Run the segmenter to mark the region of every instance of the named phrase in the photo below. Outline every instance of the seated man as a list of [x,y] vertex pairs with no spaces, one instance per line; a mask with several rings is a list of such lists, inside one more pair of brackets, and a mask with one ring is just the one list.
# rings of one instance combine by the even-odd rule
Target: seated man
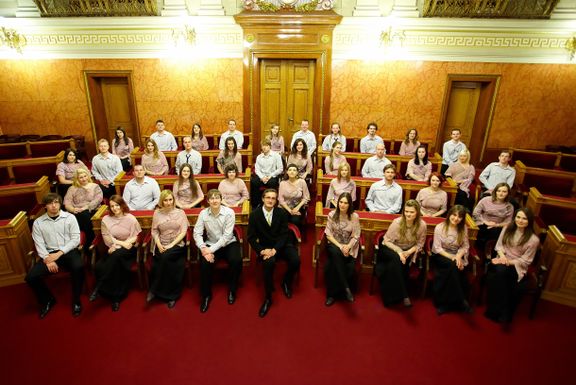
[[200,289],[202,299],[200,309],[202,313],[207,312],[212,295],[212,278],[215,262],[219,259],[224,259],[228,263],[230,271],[229,289],[227,301],[232,305],[235,301],[239,278],[242,270],[242,260],[240,252],[240,246],[234,235],[235,213],[232,209],[222,205],[222,195],[218,189],[210,189],[207,194],[207,199],[210,207],[203,209],[200,213],[195,225],[193,234],[196,245],[201,254],[199,261],[200,269]]
[[456,128],[451,131],[451,139],[443,144],[442,161],[441,172],[443,176],[450,165],[457,162],[459,157],[460,153],[466,150],[466,146],[461,140],[460,142],[461,133],[460,129]]
[[42,259],[34,265],[28,273],[25,280],[34,292],[40,305],[39,315],[42,320],[50,311],[56,302],[55,298],[44,282],[44,277],[52,273],[56,273],[62,268],[70,272],[72,280],[72,313],[74,317],[80,316],[82,309],[80,297],[84,279],[84,270],[83,261],[78,246],[80,242],[80,230],[76,218],[71,214],[65,211],[61,211],[62,198],[54,193],[48,193],[43,199],[43,203],[47,212],[33,222],[32,235],[38,256]]
[[[363,153],[372,153],[372,154],[376,153],[376,146],[379,144],[384,144],[383,140],[380,136],[376,135],[378,128],[377,123],[372,122],[367,125],[367,135],[361,139],[360,144],[360,152]],[[386,152],[384,148],[384,155]]]
[[229,137],[233,137],[236,142],[238,150],[243,149],[244,136],[242,132],[236,130],[236,122],[233,118],[228,121],[228,130],[221,135],[219,142],[219,149],[224,151],[226,139]]
[[385,147],[383,143],[376,144],[376,154],[366,160],[362,168],[362,177],[367,178],[384,178],[384,170],[383,172],[385,166],[391,164],[390,160],[385,157]]
[[160,193],[160,189],[156,180],[145,175],[145,171],[143,166],[140,164],[133,167],[134,178],[127,183],[124,189],[123,198],[131,210],[154,210],[158,204]]
[[250,198],[252,206],[255,207],[261,202],[261,197],[260,188],[262,187],[278,189],[279,185],[279,176],[283,171],[283,165],[281,157],[278,153],[271,151],[271,144],[269,139],[264,139],[261,143],[262,153],[257,158],[255,164],[255,173],[251,176],[250,183]]
[[116,193],[114,185],[114,180],[123,170],[121,161],[119,157],[109,152],[109,142],[105,139],[100,139],[98,142],[98,146],[100,153],[94,156],[92,160],[92,173],[94,177],[99,183],[105,198],[109,198]]
[[495,186],[500,183],[507,183],[511,189],[513,186],[516,173],[515,168],[510,166],[509,162],[511,158],[511,153],[507,150],[502,150],[499,156],[499,161],[490,163],[482,172],[479,177],[479,179],[483,186],[484,190],[483,195],[490,195]]
[[391,164],[384,166],[384,179],[371,185],[365,201],[368,210],[372,212],[383,212],[393,214],[399,213],[402,206],[402,199],[403,191],[401,186],[397,184],[394,180],[396,173],[395,166]]
[[273,189],[266,189],[263,194],[262,199],[263,205],[253,210],[249,217],[248,234],[248,241],[260,260],[262,260],[265,286],[265,299],[259,311],[259,317],[265,317],[272,304],[272,293],[274,289],[273,278],[276,260],[281,259],[286,260],[288,266],[282,282],[282,289],[287,299],[292,297],[292,284],[295,273],[300,269],[300,259],[292,240],[291,233],[288,227],[288,218],[287,213],[284,209],[277,207],[278,192]]
[[290,148],[292,148],[296,139],[302,139],[306,143],[308,155],[311,156],[316,150],[317,143],[314,132],[309,130],[309,121],[305,119],[301,121],[301,130],[294,133],[291,141]]
[[163,120],[156,120],[156,127],[157,131],[153,133],[150,137],[150,139],[153,139],[156,143],[160,151],[175,151],[178,149],[176,141],[173,135],[169,132],[165,130],[165,125]]
[[202,163],[202,158],[201,153],[192,148],[192,140],[190,136],[183,137],[183,142],[184,150],[178,153],[175,164],[176,174],[179,174],[180,167],[184,164],[190,164],[192,167],[193,174],[197,175],[201,173]]

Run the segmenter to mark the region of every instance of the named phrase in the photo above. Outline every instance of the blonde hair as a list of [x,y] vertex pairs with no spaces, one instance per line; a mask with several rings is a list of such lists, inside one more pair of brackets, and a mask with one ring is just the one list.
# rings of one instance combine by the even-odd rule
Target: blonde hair
[[85,174],[88,176],[89,180],[90,183],[91,181],[91,176],[89,172],[85,168],[81,167],[74,171],[73,180],[72,178],[73,183],[72,183],[74,187],[79,187],[81,186],[78,179],[80,174]]
[[172,196],[174,200],[174,195],[172,191],[167,189],[163,190],[162,190],[160,194],[158,205],[159,208],[164,208],[164,201],[168,196]]

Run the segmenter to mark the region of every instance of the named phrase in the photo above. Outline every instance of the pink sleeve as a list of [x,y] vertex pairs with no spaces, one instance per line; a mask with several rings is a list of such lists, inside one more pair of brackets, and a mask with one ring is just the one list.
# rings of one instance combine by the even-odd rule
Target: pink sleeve
[[279,204],[282,206],[286,204],[286,199],[285,201],[284,195],[286,192],[286,184],[289,183],[285,181],[281,181],[279,185],[278,198]]
[[306,181],[305,181],[301,179],[300,182],[301,186],[302,184],[303,195],[302,199],[304,200],[304,205],[306,205],[310,200],[310,195],[308,187]]
[[240,153],[238,152],[235,157],[235,163],[238,169],[238,172],[241,173],[242,173],[243,170],[242,165],[242,157]]
[[159,156],[162,166],[162,175],[167,175],[168,173],[169,168],[167,160],[165,155],[161,152],[159,152]]

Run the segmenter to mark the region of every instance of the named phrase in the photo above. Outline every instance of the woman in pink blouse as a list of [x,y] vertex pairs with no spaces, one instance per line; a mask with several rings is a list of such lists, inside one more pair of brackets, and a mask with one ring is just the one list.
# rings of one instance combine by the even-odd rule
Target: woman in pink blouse
[[244,201],[249,200],[249,195],[246,184],[242,179],[238,178],[238,170],[235,164],[229,164],[224,171],[226,178],[219,183],[218,189],[222,195],[222,204],[228,207],[238,207],[242,205]]
[[466,299],[468,288],[468,283],[463,269],[468,265],[469,241],[467,228],[465,221],[467,210],[463,205],[456,205],[449,210],[446,220],[435,227],[431,258],[434,268],[434,280],[433,284],[434,302],[439,316],[446,312],[456,310],[472,313],[472,309]]
[[175,204],[178,208],[185,209],[196,207],[204,200],[204,195],[200,185],[197,180],[195,180],[193,173],[192,166],[188,164],[183,164],[180,168],[179,175],[173,186],[173,192],[175,199]]
[[196,150],[197,151],[204,151],[209,149],[209,145],[207,139],[204,135],[201,127],[199,123],[196,123],[193,125],[191,137],[192,141],[192,148]]
[[286,171],[287,179],[282,181],[279,186],[279,194],[278,192],[279,205],[285,209],[289,215],[289,221],[300,227],[304,224],[306,205],[310,200],[310,196],[307,184],[303,179],[299,178],[298,167],[293,164],[289,164]]
[[416,200],[411,199],[405,203],[402,216],[393,220],[385,235],[381,246],[378,251],[378,256],[375,273],[379,279],[382,298],[385,307],[401,302],[406,307],[412,306],[407,290],[408,276],[410,265],[415,262],[418,254],[423,248],[425,243],[427,226],[420,214],[420,206]]
[[224,170],[228,164],[235,164],[240,173],[242,171],[242,160],[241,155],[238,149],[236,141],[233,137],[228,137],[225,142],[225,149],[220,151],[220,152],[216,159],[216,162],[219,173],[224,174]]
[[529,266],[532,262],[539,246],[539,240],[533,231],[534,216],[530,208],[520,208],[516,213],[512,222],[501,230],[495,249],[495,255],[488,267],[487,278],[487,307],[485,315],[489,319],[506,324],[510,322],[525,285],[525,275]]
[[299,138],[295,140],[290,153],[287,159],[287,164],[292,164],[296,165],[298,169],[299,177],[304,180],[311,184],[312,178],[313,165],[312,160],[308,154],[308,151],[306,143],[303,139]]
[[266,138],[270,140],[271,146],[271,150],[276,152],[283,156],[285,149],[284,137],[280,135],[280,128],[278,124],[272,124],[270,130],[270,134]]
[[75,171],[79,168],[83,168],[87,169],[86,165],[78,158],[78,154],[76,150],[71,148],[65,149],[63,161],[57,164],[56,175],[58,179],[58,193],[63,197],[65,196],[68,189],[72,185],[72,181]]
[[347,192],[351,195],[352,201],[355,202],[356,200],[356,185],[354,181],[350,177],[350,165],[347,163],[342,163],[338,168],[337,176],[331,182],[327,194],[326,203],[326,207],[336,208],[336,198],[340,196],[342,193]]
[[404,156],[410,156],[414,155],[417,149],[420,145],[420,142],[418,140],[418,131],[414,128],[412,128],[407,131],[405,138],[402,142],[399,151],[399,155]]
[[414,158],[409,161],[407,166],[406,173],[406,177],[413,180],[420,181],[427,181],[432,171],[432,163],[428,159],[428,154],[424,146],[419,146],[415,152]]
[[447,204],[448,198],[447,193],[440,188],[441,185],[444,179],[440,173],[435,172],[430,175],[428,182],[429,186],[420,190],[416,196],[416,200],[420,205],[420,210],[423,216],[436,217],[442,216],[447,210]]
[[143,165],[147,175],[167,175],[169,168],[167,160],[165,156],[158,148],[156,143],[153,139],[149,139],[146,141],[144,153],[142,155],[141,164]]
[[483,255],[485,246],[488,241],[498,239],[502,228],[506,226],[512,221],[513,217],[514,209],[511,203],[509,202],[510,188],[507,183],[503,182],[496,185],[490,196],[481,199],[474,209],[473,214],[475,221],[479,228],[476,244],[477,250]]
[[128,206],[120,195],[114,195],[110,198],[109,207],[109,215],[102,218],[101,227],[102,237],[108,253],[97,261],[95,268],[96,286],[89,299],[93,301],[100,295],[112,300],[112,311],[118,311],[120,307],[120,302],[129,294],[131,267],[136,258],[137,249],[135,245],[138,235],[142,231],[139,222],[129,211]]
[[91,218],[95,211],[101,205],[103,198],[103,194],[98,184],[92,182],[89,172],[83,168],[78,168],[74,174],[72,186],[68,190],[64,199],[64,206],[68,212],[72,213],[76,218],[81,231],[84,231],[85,237],[84,249],[87,250],[94,239],[94,233]]
[[345,192],[339,196],[338,201],[337,208],[328,214],[328,221],[325,230],[325,234],[328,241],[326,248],[328,257],[325,269],[325,279],[327,292],[325,304],[327,307],[333,305],[337,298],[344,298],[350,302],[354,302],[354,298],[351,289],[354,279],[354,265],[358,255],[361,230],[358,214],[354,213],[353,202],[350,194]]
[[474,198],[470,196],[470,186],[473,182],[475,177],[475,167],[469,163],[470,159],[470,153],[468,150],[464,150],[459,154],[458,161],[449,166],[445,173],[445,177],[451,177],[458,186],[459,188],[456,195],[455,204],[463,205],[471,211]]
[[334,142],[329,156],[326,157],[324,162],[326,174],[329,175],[336,175],[338,171],[338,167],[342,164],[347,163],[346,157],[341,154],[342,148],[342,144],[339,142]]
[[134,145],[132,139],[127,137],[124,128],[118,126],[116,130],[114,139],[112,143],[112,153],[116,155],[120,158],[122,165],[124,171],[128,171],[131,167],[130,160],[130,154],[134,149]]
[[185,260],[186,252],[184,239],[186,235],[189,225],[187,217],[183,210],[176,208],[172,191],[168,190],[163,190],[160,195],[158,207],[154,212],[151,231],[154,253],[150,278],[150,285],[146,300],[148,304],[156,298],[166,301],[168,308],[173,308],[181,293],[185,267]]

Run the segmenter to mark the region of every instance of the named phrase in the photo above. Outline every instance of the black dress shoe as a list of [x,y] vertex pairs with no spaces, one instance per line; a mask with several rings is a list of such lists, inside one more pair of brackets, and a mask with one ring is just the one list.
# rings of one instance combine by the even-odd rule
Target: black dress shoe
[[282,282],[282,289],[285,296],[290,299],[292,297],[292,293],[291,289],[287,283],[286,282]]
[[407,308],[411,308],[413,306],[410,299],[407,297],[403,299],[403,306]]
[[325,306],[330,307],[328,306],[332,306],[335,302],[335,299],[332,297],[327,297],[325,302]]
[[89,299],[90,302],[94,302],[98,297],[99,293],[99,285],[97,285],[94,289],[92,293],[90,294]]
[[172,300],[167,302],[167,307],[170,309],[174,308],[176,303],[176,300]]
[[227,299],[228,304],[232,305],[233,304],[235,303],[236,296],[234,291],[229,291]]
[[82,305],[79,303],[74,303],[72,307],[72,313],[73,317],[77,317],[81,314],[82,310]]
[[345,297],[348,302],[354,302],[354,297],[350,289],[348,288],[346,288],[345,291]]
[[39,314],[39,318],[42,319],[46,317],[46,316],[51,310],[56,303],[56,300],[53,298],[51,298],[40,310]]
[[444,314],[448,311],[447,308],[443,307],[444,306],[440,306],[436,308],[437,315],[439,315],[439,316]]
[[461,307],[462,311],[468,314],[472,314],[474,311],[473,309],[466,300],[464,300]]
[[112,306],[112,311],[115,312],[119,311],[120,306],[120,302],[113,302],[111,308]]
[[205,313],[208,310],[210,302],[211,297],[209,296],[202,298],[201,304],[200,307],[200,311],[201,313]]
[[272,304],[272,300],[270,299],[266,299],[262,305],[259,311],[259,315],[261,318],[265,317],[269,310]]
[[155,297],[153,293],[152,292],[148,292],[147,295],[146,299],[146,303],[150,303]]

